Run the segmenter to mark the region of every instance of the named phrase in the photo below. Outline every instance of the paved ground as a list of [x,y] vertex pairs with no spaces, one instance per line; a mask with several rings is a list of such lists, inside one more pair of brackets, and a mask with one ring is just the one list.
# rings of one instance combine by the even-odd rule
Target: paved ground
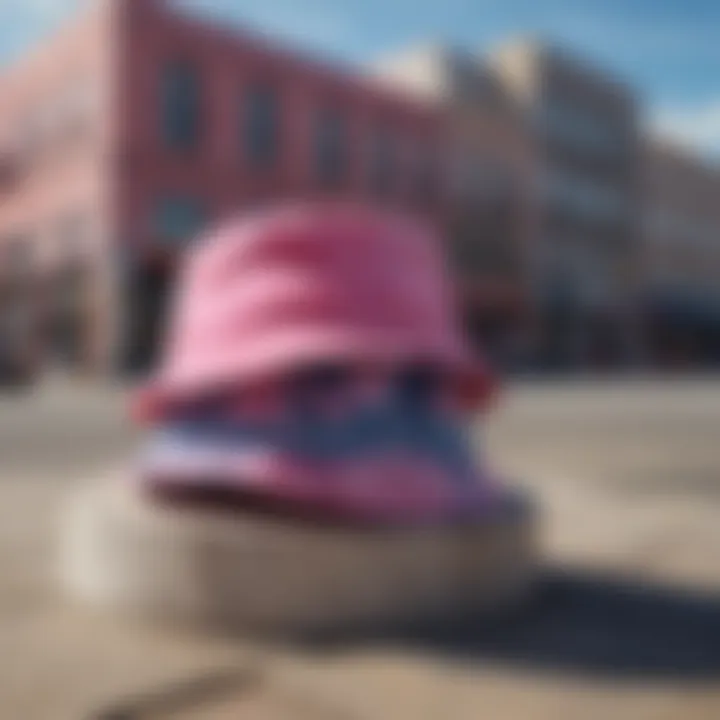
[[[122,419],[123,401],[116,390],[55,382],[33,397],[0,398],[0,720],[80,720],[120,718],[255,719],[303,718],[468,720],[480,717],[565,720],[606,718],[712,720],[720,714],[720,380],[665,383],[646,381],[532,384],[514,387],[488,430],[487,446],[497,464],[537,492],[547,519],[543,539],[551,569],[540,600],[513,627],[481,628],[468,624],[310,653],[157,633],[86,615],[61,603],[52,590],[53,553],[57,508],[75,480],[122,460],[135,440]],[[161,696],[145,713],[104,714],[117,704],[137,699],[147,692]]]

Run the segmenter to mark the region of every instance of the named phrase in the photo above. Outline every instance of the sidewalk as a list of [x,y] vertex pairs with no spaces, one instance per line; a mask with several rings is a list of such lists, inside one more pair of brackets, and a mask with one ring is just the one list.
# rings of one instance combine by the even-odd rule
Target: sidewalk
[[[571,568],[550,582],[541,602],[518,625],[489,632],[471,623],[401,637],[346,644],[330,652],[254,648],[240,640],[195,638],[88,615],[59,601],[55,588],[53,559],[56,513],[77,476],[123,459],[133,440],[121,419],[123,399],[104,387],[80,392],[60,381],[29,402],[0,402],[0,720],[222,719],[475,720],[482,717],[516,719],[711,720],[720,717],[720,525],[717,520],[720,487],[720,386],[711,383],[691,391],[662,393],[657,387],[541,391],[525,387],[513,391],[491,427],[487,446],[503,468],[538,492],[546,520],[544,542],[549,560]],[[109,715],[107,711],[148,693],[157,697],[145,714]]]

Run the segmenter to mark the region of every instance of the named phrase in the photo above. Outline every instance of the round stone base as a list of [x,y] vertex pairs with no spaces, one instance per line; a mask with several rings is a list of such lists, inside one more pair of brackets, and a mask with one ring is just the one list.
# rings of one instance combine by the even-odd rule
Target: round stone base
[[519,603],[530,590],[536,565],[535,514],[532,504],[516,499],[498,508],[491,516],[463,523],[396,527],[342,527],[245,514],[172,506],[150,500],[128,484],[116,481],[85,486],[70,502],[63,523],[60,565],[62,585],[68,595],[86,603],[140,617],[216,631],[274,634],[338,631],[428,619],[468,611],[501,609]]

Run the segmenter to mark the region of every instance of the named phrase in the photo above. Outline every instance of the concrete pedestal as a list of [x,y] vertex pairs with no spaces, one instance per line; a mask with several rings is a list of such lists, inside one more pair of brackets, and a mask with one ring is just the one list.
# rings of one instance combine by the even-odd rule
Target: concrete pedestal
[[64,519],[60,562],[61,580],[68,595],[92,606],[210,631],[274,634],[332,631],[428,618],[473,609],[493,609],[522,601],[531,587],[536,563],[535,516],[532,506],[524,501],[509,502],[487,518],[461,524],[414,527],[372,528],[326,526],[243,514],[173,507],[151,501],[127,484],[116,481],[85,486],[70,502]]

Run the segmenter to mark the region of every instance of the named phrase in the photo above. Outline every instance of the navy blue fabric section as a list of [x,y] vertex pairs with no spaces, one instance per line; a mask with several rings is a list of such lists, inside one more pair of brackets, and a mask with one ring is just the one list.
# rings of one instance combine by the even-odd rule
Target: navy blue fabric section
[[183,443],[237,450],[265,447],[318,460],[338,460],[383,455],[397,451],[426,458],[444,469],[461,484],[474,482],[473,461],[463,424],[435,410],[432,404],[406,394],[394,393],[385,401],[351,410],[342,419],[330,419],[310,404],[303,403],[289,410],[284,418],[272,422],[246,421],[216,417],[197,417],[171,422],[157,431],[154,437],[154,446],[172,443],[176,446]]

